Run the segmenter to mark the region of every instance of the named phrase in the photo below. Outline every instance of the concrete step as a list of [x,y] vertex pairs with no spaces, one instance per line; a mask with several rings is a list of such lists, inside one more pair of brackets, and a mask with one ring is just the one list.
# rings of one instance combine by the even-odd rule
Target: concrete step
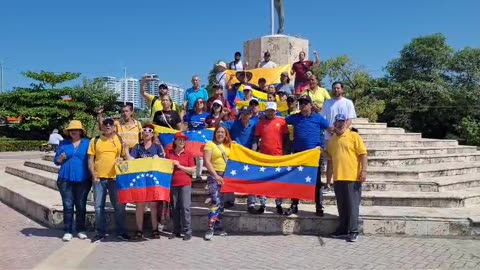
[[369,128],[387,128],[387,123],[356,123],[352,126],[358,129]]
[[[367,234],[394,235],[407,235],[418,236],[422,235],[441,236],[477,235],[478,231],[474,227],[476,218],[480,210],[480,206],[457,208],[388,207],[365,206],[360,208],[360,232]],[[237,205],[233,208],[225,210],[223,222],[226,230],[230,233],[292,234],[303,234],[326,235],[332,232],[337,225],[337,211],[335,206],[326,206],[324,217],[314,216],[315,206],[301,204],[297,215],[286,216],[276,214],[274,206],[268,205],[266,213],[262,215],[252,215],[245,212],[246,205]],[[20,181],[17,177],[0,172],[0,200],[20,212],[52,228],[63,228],[63,211],[59,193],[53,190],[28,181]],[[192,209],[192,225],[194,231],[205,231],[208,213],[208,208],[203,205],[193,204]],[[134,208],[127,207],[127,224],[130,231],[135,231],[134,216]],[[92,231],[95,218],[93,208],[87,205],[87,227]],[[106,209],[108,227],[112,229],[114,221],[113,213],[110,208]],[[171,228],[171,224],[167,224],[166,229]]]
[[372,134],[361,134],[362,139],[367,140],[376,140],[395,141],[416,141],[422,138],[421,133],[403,133],[397,134],[379,133],[376,133]]
[[369,123],[369,122],[368,118],[354,118],[356,119],[352,119],[352,123],[354,124],[361,123]]
[[428,164],[405,166],[407,167],[383,167],[375,166],[377,167],[370,166],[368,169],[368,177],[372,179],[419,179],[446,176],[462,175],[479,172],[480,164],[479,162],[453,162],[451,163]]
[[366,134],[405,134],[405,130],[401,128],[369,128],[359,127],[358,130],[359,130],[359,134],[363,135],[362,136]]
[[476,146],[451,146],[447,147],[404,147],[400,148],[392,147],[372,147],[367,149],[369,157],[402,156],[423,155],[436,155],[455,154],[476,153],[477,151]]
[[[25,180],[50,188],[54,190],[58,190],[57,185],[57,180],[58,174],[55,172],[50,172],[55,168],[52,162],[50,167],[46,166],[42,169],[35,168],[26,166],[22,164],[11,166],[7,166],[4,171],[9,174],[13,175]],[[50,168],[50,171],[44,170]]]
[[446,154],[428,155],[415,155],[393,156],[389,156],[369,157],[368,162],[369,166],[401,166],[410,165],[433,164],[439,163],[458,162],[473,162],[480,161],[480,151],[475,153]]
[[457,146],[458,142],[455,140],[445,140],[423,139],[419,139],[407,141],[401,141],[394,139],[389,140],[373,139],[365,139],[364,137],[364,142],[368,148],[393,148],[416,147],[446,147]]

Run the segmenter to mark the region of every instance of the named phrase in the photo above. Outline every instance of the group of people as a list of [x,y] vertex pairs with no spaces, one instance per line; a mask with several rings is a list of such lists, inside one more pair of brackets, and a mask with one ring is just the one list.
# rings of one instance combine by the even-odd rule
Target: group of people
[[[237,86],[222,83],[223,78],[217,74],[214,97],[209,97],[207,91],[200,86],[200,77],[192,76],[192,87],[186,90],[183,105],[184,111],[179,111],[179,106],[171,101],[167,85],[160,85],[157,97],[144,92],[146,77],[141,80],[142,97],[150,104],[153,124],[178,130],[174,137],[173,149],[166,151],[159,142],[152,124],[141,125],[133,116],[133,108],[126,104],[122,109],[122,118],[118,121],[103,117],[103,110],[99,109],[98,122],[102,134],[89,140],[85,138],[85,131],[80,122],[74,119],[64,131],[68,139],[61,144],[54,158],[54,162],[61,166],[58,181],[64,207],[65,241],[72,239],[73,225],[73,209],[76,208],[76,227],[79,238],[85,238],[85,206],[88,192],[93,184],[96,221],[96,234],[92,242],[102,241],[106,235],[105,212],[105,202],[107,190],[115,213],[117,236],[124,241],[130,239],[126,231],[125,205],[118,203],[115,179],[115,164],[120,161],[141,158],[170,158],[175,166],[172,176],[171,203],[173,222],[173,231],[169,238],[181,237],[185,240],[190,240],[192,231],[190,211],[192,188],[192,175],[200,175],[204,165],[208,173],[207,182],[210,202],[208,227],[204,239],[209,240],[216,235],[227,235],[222,223],[223,210],[235,205],[235,194],[220,193],[224,181],[223,177],[233,142],[264,154],[275,156],[291,154],[319,147],[323,149],[319,165],[315,191],[316,215],[323,216],[321,171],[323,160],[327,160],[326,177],[326,187],[334,185],[340,223],[332,237],[346,237],[350,242],[358,239],[358,219],[361,194],[361,182],[365,181],[367,165],[366,148],[359,134],[352,130],[352,119],[356,118],[356,112],[352,101],[344,97],[344,85],[340,82],[333,83],[331,94],[319,85],[318,78],[310,71],[310,67],[319,64],[318,56],[314,51],[315,62],[305,60],[305,53],[301,52],[298,62],[294,63],[291,74],[282,73],[280,85],[263,88],[272,95],[283,94],[279,102],[286,102],[289,109],[280,114],[277,109],[277,99],[268,99],[265,112],[260,112],[260,102],[254,98],[247,100],[249,105],[237,110],[226,98]],[[205,145],[203,156],[194,156],[184,144],[188,138],[180,131],[205,129],[214,128],[212,140]],[[160,238],[157,215],[161,222],[168,213],[170,206],[163,202],[150,202],[152,238]],[[263,214],[266,208],[266,198],[249,195],[247,201],[247,211],[252,214]],[[137,203],[136,208],[137,229],[133,239],[143,239],[143,217],[146,203]],[[241,53],[235,53],[235,59],[228,66],[224,63],[216,64],[220,74],[227,69],[244,70],[248,65],[241,61]],[[298,199],[291,198],[291,206],[283,210],[281,197],[275,200],[277,214],[288,215],[298,213]],[[263,61],[258,63],[259,67],[266,68],[275,66],[267,52]],[[243,85],[244,97],[251,97],[248,85]],[[296,75],[294,86],[288,85],[292,74]]]

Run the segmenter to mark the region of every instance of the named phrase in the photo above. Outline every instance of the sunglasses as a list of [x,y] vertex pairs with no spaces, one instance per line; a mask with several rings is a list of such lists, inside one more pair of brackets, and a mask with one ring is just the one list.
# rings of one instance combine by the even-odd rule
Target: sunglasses
[[151,128],[143,128],[143,132],[148,133],[153,133],[154,130]]
[[103,125],[106,126],[114,126],[114,123],[110,122],[104,122]]

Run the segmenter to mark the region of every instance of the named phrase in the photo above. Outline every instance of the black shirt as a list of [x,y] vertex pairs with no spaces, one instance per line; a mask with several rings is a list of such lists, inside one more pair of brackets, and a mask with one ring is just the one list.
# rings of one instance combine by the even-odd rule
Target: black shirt
[[175,129],[177,129],[177,124],[182,123],[181,119],[179,115],[176,111],[172,110],[168,111],[159,111],[155,112],[153,119],[153,123],[160,126],[167,127]]

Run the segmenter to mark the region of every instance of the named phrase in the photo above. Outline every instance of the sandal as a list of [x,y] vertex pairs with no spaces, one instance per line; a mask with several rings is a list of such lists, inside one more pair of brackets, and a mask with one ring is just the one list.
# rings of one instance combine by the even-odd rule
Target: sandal
[[133,239],[137,241],[143,240],[147,239],[144,236],[142,231],[136,231],[133,237]]
[[160,234],[159,230],[153,230],[152,233],[152,238],[156,239],[160,239]]

